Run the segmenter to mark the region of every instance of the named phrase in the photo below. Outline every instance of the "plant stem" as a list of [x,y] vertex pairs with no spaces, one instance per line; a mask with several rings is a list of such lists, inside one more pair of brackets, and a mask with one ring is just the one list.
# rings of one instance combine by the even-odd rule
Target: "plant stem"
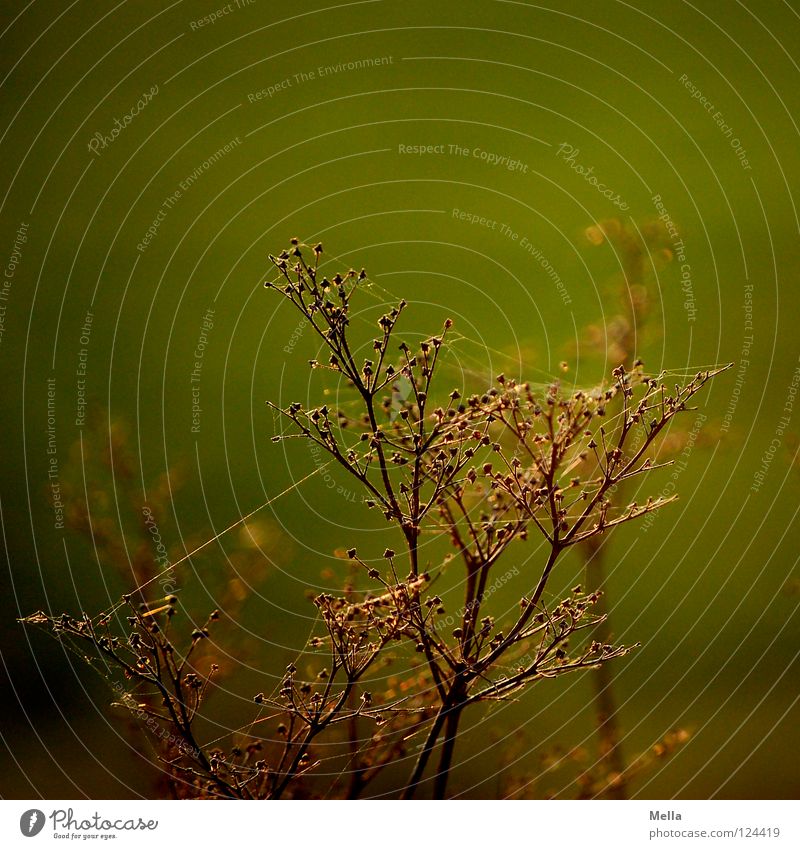
[[[591,671],[591,682],[593,687],[600,761],[605,764],[606,772],[612,779],[608,784],[607,793],[612,799],[627,799],[627,789],[624,777],[626,764],[620,741],[621,736],[613,687],[613,672],[610,664],[601,664]],[[605,577],[603,551],[599,544],[599,540],[596,538],[589,541],[586,563],[586,578],[587,590],[593,591],[602,589]],[[602,643],[610,642],[611,635],[611,625],[609,620],[605,593],[598,599],[596,610],[604,618],[595,628],[596,639]]]
[[464,702],[460,702],[450,710],[447,718],[445,734],[437,775],[435,776],[434,791],[434,799],[441,800],[445,798],[446,789],[451,769],[453,753],[457,736],[459,722],[464,706]]
[[416,763],[413,771],[399,798],[403,799],[411,799],[414,795],[440,733],[447,717],[447,699],[442,705],[437,714]]
[[434,798],[442,798],[446,788],[461,713],[466,704],[467,683],[457,674],[438,712],[411,776],[401,795],[402,800],[412,798],[421,779],[443,727],[446,725],[446,730],[444,743],[434,787]]

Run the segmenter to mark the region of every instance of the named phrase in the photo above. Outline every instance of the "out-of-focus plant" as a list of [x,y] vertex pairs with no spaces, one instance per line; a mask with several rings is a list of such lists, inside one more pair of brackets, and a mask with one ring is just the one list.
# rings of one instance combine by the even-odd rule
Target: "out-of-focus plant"
[[[537,742],[524,732],[518,732],[511,743],[504,747],[496,794],[499,799],[548,799],[563,796],[565,788],[578,785],[577,797],[583,799],[601,798],[609,794],[609,775],[603,763],[585,745],[566,749],[558,746],[539,753],[534,765],[530,764],[530,752]],[[669,732],[643,752],[626,763],[626,779],[630,780],[643,777],[657,768],[691,738],[689,732],[683,729],[677,729]],[[517,769],[518,764],[526,764],[526,769]]]
[[[620,268],[603,300],[605,310],[603,327],[591,324],[585,329],[586,342],[607,360],[620,363],[630,369],[636,359],[637,342],[653,328],[649,321],[655,312],[653,293],[648,285],[651,278],[650,269],[671,259],[668,233],[663,224],[656,220],[639,228],[616,219],[606,219],[586,229],[586,238],[594,246],[610,244]],[[599,748],[597,762],[591,772],[605,773],[605,781],[587,776],[580,791],[600,785],[610,798],[626,798],[629,776],[621,743],[621,733],[613,682],[613,671],[607,667],[601,667],[591,672]],[[585,562],[585,578],[587,586],[597,590],[603,589],[606,579],[605,549],[600,538],[594,538],[582,546]],[[603,641],[611,640],[613,631],[608,609],[608,598],[605,594],[599,605],[604,617],[597,630],[597,638]],[[610,497],[622,500],[625,494],[619,490]]]
[[[655,320],[660,315],[657,292],[660,285],[672,285],[668,271],[659,280],[659,272],[673,260],[673,240],[666,224],[657,219],[635,224],[613,218],[600,221],[586,229],[585,237],[592,246],[609,246],[619,268],[603,292],[604,324],[591,324],[584,329],[583,350],[596,353],[605,361],[620,363],[627,369],[636,368],[639,362],[637,353],[653,341],[659,326]],[[646,752],[627,761],[621,744],[622,732],[614,689],[613,668],[603,665],[591,672],[597,726],[598,756],[581,777],[579,795],[584,796],[597,795],[620,799],[627,797],[630,782],[648,756]],[[587,587],[596,591],[606,588],[608,549],[601,538],[593,538],[582,546]],[[676,423],[664,437],[658,451],[659,458],[675,457],[690,439],[693,444],[701,440],[700,434]],[[613,638],[613,629],[609,611],[610,597],[604,592],[598,607],[603,616],[594,636],[605,643]],[[690,735],[684,728],[671,733],[666,751],[670,752]],[[628,495],[623,483],[609,496],[614,504],[623,504]],[[587,457],[585,472],[589,473],[594,458]]]
[[[615,368],[608,388],[564,393],[557,382],[540,389],[499,375],[482,395],[441,390],[435,380],[451,322],[413,348],[396,338],[396,326],[408,305],[403,300],[375,317],[375,333],[363,339],[351,324],[351,305],[367,277],[365,271],[325,276],[320,269],[322,245],[307,248],[294,239],[290,248],[271,259],[277,276],[265,284],[288,302],[317,334],[325,355],[310,366],[328,373],[356,402],[345,410],[326,405],[308,408],[297,402],[274,410],[288,425],[274,440],[301,438],[311,443],[363,488],[366,507],[378,511],[387,525],[383,557],[363,556],[352,547],[344,555],[357,571],[340,597],[324,593],[314,599],[321,623],[301,660],[288,666],[276,693],[255,695],[256,716],[226,747],[200,740],[201,707],[214,686],[215,666],[201,674],[194,663],[221,615],[215,611],[183,641],[173,637],[177,598],[143,599],[140,591],[129,593],[119,605],[97,617],[35,614],[27,621],[47,623],[64,639],[81,641],[121,670],[127,686],[123,700],[170,740],[162,757],[182,796],[260,798],[363,795],[382,768],[421,735],[414,767],[395,792],[410,799],[432,770],[433,797],[445,797],[463,712],[474,705],[510,699],[537,681],[597,667],[624,656],[633,648],[587,638],[604,620],[596,611],[600,593],[576,587],[566,598],[553,597],[547,588],[561,556],[669,503],[673,498],[649,498],[622,506],[611,498],[623,483],[659,468],[651,453],[673,419],[690,408],[691,399],[720,370],[703,371],[672,390],[637,366]],[[504,556],[531,534],[539,541],[523,567],[512,571],[520,598],[516,613],[493,616],[492,587]],[[422,540],[448,539],[464,571],[464,600],[450,615],[436,585],[452,557],[426,562]],[[402,664],[404,687],[378,690],[387,663]]]

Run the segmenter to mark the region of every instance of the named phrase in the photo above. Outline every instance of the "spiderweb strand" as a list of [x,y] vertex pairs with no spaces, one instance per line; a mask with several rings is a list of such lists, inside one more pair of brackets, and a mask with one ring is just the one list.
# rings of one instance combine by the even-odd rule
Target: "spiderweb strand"
[[[179,559],[125,595],[131,595],[141,591],[154,582],[159,580],[176,567],[183,563],[231,530],[240,525],[255,514],[295,489],[312,477],[326,469],[332,461],[319,466],[305,476],[252,510],[210,538],[199,545]],[[99,618],[113,614],[126,603],[124,599],[99,614]]]

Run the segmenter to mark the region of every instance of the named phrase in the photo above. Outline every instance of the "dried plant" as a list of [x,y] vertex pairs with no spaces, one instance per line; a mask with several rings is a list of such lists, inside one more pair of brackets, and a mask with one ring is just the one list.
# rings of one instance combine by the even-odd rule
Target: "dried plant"
[[[672,261],[675,247],[673,237],[663,220],[654,219],[637,224],[613,218],[601,220],[585,230],[586,240],[594,247],[609,245],[621,270],[609,283],[603,302],[607,311],[603,327],[592,323],[584,329],[583,348],[630,369],[637,363],[637,354],[655,334],[657,311],[653,278],[658,268]],[[586,787],[600,788],[599,794],[618,799],[626,798],[630,781],[638,770],[633,769],[648,753],[633,757],[627,762],[621,745],[622,731],[617,709],[613,667],[601,665],[591,672],[598,742],[597,762],[589,769],[593,777],[582,784],[581,795],[586,793]],[[606,590],[608,548],[601,537],[592,537],[581,548],[585,564],[585,583],[590,590],[604,590],[596,610],[603,616],[593,636],[603,642],[612,641],[614,632],[609,611],[611,601]],[[658,457],[677,456],[686,445],[689,429],[679,425],[670,429],[658,448]],[[610,498],[614,504],[623,504],[629,488],[623,485],[616,488]],[[594,458],[589,456],[582,471],[591,474]],[[697,441],[698,433],[692,432],[691,441]],[[681,733],[675,732],[672,738],[681,740]],[[609,409],[616,413],[615,400]]]
[[[445,797],[463,712],[474,704],[511,699],[534,682],[604,665],[633,649],[588,638],[604,617],[596,611],[601,594],[576,587],[563,599],[547,590],[560,556],[671,502],[669,497],[616,506],[612,496],[623,483],[662,467],[650,454],[674,417],[689,409],[692,397],[721,369],[704,371],[672,390],[637,366],[615,368],[610,384],[591,391],[564,392],[557,382],[540,388],[499,375],[485,393],[462,397],[460,390],[442,391],[435,382],[451,323],[413,348],[396,338],[397,323],[408,305],[403,300],[377,317],[377,333],[365,342],[351,324],[351,303],[368,277],[364,271],[324,276],[320,268],[322,245],[306,248],[293,239],[290,249],[271,259],[278,278],[265,284],[289,302],[318,336],[326,356],[310,366],[328,371],[358,405],[274,408],[287,427],[272,438],[309,440],[363,488],[366,507],[379,511],[388,526],[383,558],[366,557],[352,547],[343,554],[354,570],[341,597],[323,594],[315,598],[320,624],[303,660],[289,665],[276,693],[255,695],[256,715],[225,744],[200,742],[201,707],[214,686],[215,667],[198,664],[219,614],[214,612],[181,643],[172,626],[177,598],[143,599],[138,591],[98,617],[35,614],[26,621],[48,623],[59,636],[91,646],[105,662],[122,670],[127,684],[120,701],[143,715],[165,742],[161,756],[180,796],[255,798],[361,796],[390,761],[417,745],[414,769],[395,790],[403,799],[415,795],[438,749],[433,796]],[[436,589],[454,555],[463,566],[463,600],[448,614],[453,593]],[[519,604],[514,615],[493,616],[492,588],[516,580]],[[498,576],[498,564],[514,560],[512,550],[528,541],[529,533],[539,541],[519,566]],[[403,687],[380,691],[387,663],[402,664]],[[425,560],[439,539],[449,541],[455,553]],[[591,474],[580,474],[591,457]],[[356,356],[366,343],[369,357]]]
[[[581,799],[593,799],[611,796],[612,788],[608,785],[617,778],[608,772],[603,761],[598,761],[588,748],[580,745],[568,748],[555,745],[540,753],[534,760],[529,753],[536,743],[528,733],[516,732],[512,741],[504,747],[501,761],[502,773],[498,776],[497,797],[507,799],[548,799],[562,797],[570,786],[576,788],[575,797]],[[660,766],[691,738],[689,732],[678,728],[669,732],[626,765],[626,779],[643,777]],[[519,764],[524,764],[524,769],[518,770]]]

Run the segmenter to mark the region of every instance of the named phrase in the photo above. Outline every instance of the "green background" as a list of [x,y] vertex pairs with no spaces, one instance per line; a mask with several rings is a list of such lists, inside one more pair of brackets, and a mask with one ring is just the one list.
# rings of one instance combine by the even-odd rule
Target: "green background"
[[[307,447],[269,442],[276,426],[265,400],[318,399],[327,384],[305,368],[317,347],[288,308],[263,289],[268,255],[295,237],[324,241],[327,270],[366,266],[375,284],[364,294],[364,322],[383,301],[406,297],[408,339],[454,317],[459,338],[447,351],[447,380],[466,388],[483,386],[497,371],[592,386],[613,366],[585,349],[585,327],[608,328],[621,261],[609,244],[592,248],[583,233],[593,222],[620,214],[640,223],[654,218],[657,193],[680,230],[690,264],[696,320],[689,321],[677,263],[657,266],[650,282],[658,307],[636,350],[651,370],[692,371],[712,363],[736,362],[699,400],[710,427],[678,481],[682,499],[646,531],[629,526],[611,542],[609,594],[617,638],[644,646],[618,664],[616,683],[626,753],[632,757],[678,726],[692,731],[690,742],[633,782],[640,798],[796,797],[800,789],[798,696],[797,433],[798,409],[779,444],[759,492],[749,490],[777,428],[798,360],[798,59],[800,20],[796,3],[635,2],[362,2],[337,5],[253,1],[200,28],[191,24],[220,8],[203,2],[82,3],[2,4],[2,218],[0,260],[11,256],[19,224],[30,225],[8,294],[1,348],[3,585],[1,633],[3,663],[1,792],[5,797],[118,797],[154,793],[155,772],[132,749],[102,681],[50,638],[17,625],[15,617],[36,610],[97,610],[126,589],[126,581],[98,554],[85,534],[57,529],[48,488],[47,379],[56,378],[55,427],[59,473],[72,498],[100,501],[119,535],[137,521],[123,492],[151,489],[168,468],[183,468],[184,484],[170,499],[164,538],[171,548],[210,537],[315,469]],[[334,549],[358,544],[376,555],[387,543],[386,531],[336,489],[346,482],[319,474],[257,514],[264,578],[244,607],[242,624],[257,648],[258,669],[243,671],[232,711],[246,712],[248,693],[267,688],[308,634],[313,610],[305,591],[342,585]],[[589,680],[578,677],[538,686],[504,709],[472,717],[450,792],[475,797],[503,795],[501,761],[515,741],[513,772],[536,773],[542,753],[593,746]],[[246,539],[236,529],[194,559],[185,573],[186,593],[202,610],[217,603]],[[130,476],[90,470],[110,419],[123,428],[135,466]],[[202,362],[200,433],[192,433],[191,373],[204,313],[216,310]],[[168,211],[145,251],[137,249],[162,205],[203,162],[236,137],[241,142],[201,174]],[[630,206],[623,214],[556,154],[564,143]],[[96,131],[106,135],[154,84],[159,92],[99,156],[86,147]],[[96,426],[75,427],[80,348],[88,348],[86,387]],[[753,354],[739,386],[746,285],[753,285]],[[510,157],[527,166],[515,171],[449,152],[448,144]],[[527,236],[564,281],[571,303],[566,306],[541,264],[519,245]],[[538,782],[535,793],[570,796],[569,782],[557,771]],[[747,153],[747,171],[712,114],[719,111]],[[383,56],[384,63],[320,75],[317,68]],[[495,598],[501,615],[528,587],[524,580]],[[444,145],[446,153],[421,156],[400,152],[400,145]],[[455,208],[499,223],[495,230],[458,220]],[[709,113],[679,80],[683,74],[714,104]],[[253,103],[247,96],[287,80],[284,88]],[[581,571],[575,559],[561,566],[564,585]],[[89,345],[79,342],[88,310],[94,314]],[[718,428],[733,398],[737,403],[726,434]],[[520,236],[517,241],[498,231],[500,221]]]

